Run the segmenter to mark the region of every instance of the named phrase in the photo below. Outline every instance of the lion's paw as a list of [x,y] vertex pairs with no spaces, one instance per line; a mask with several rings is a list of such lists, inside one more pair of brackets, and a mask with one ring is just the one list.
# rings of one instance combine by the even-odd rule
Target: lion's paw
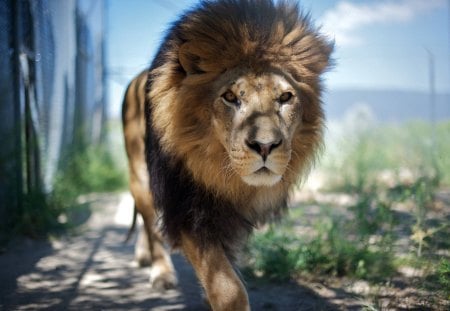
[[178,281],[176,276],[174,272],[170,271],[166,272],[162,272],[158,267],[152,267],[150,273],[150,281],[152,288],[158,291],[164,291],[176,288],[177,284],[178,286]]

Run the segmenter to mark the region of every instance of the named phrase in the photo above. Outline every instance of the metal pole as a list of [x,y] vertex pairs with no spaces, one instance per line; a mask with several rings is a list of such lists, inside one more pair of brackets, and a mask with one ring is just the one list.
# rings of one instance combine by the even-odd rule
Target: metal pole
[[[449,83],[446,85],[450,85],[450,4],[450,0],[448,0],[448,20],[447,18],[448,24],[448,57],[449,55],[448,65],[449,73],[448,71],[449,76],[448,77],[448,81]],[[448,109],[450,109],[450,101],[448,104]]]
[[436,107],[435,84],[435,60],[434,56],[430,51],[429,58],[429,63],[430,69],[429,67],[430,73],[429,71],[430,90],[430,94],[431,114],[431,120],[434,125],[436,121],[435,105]]
[[12,16],[13,48],[13,57],[14,101],[13,103],[14,107],[14,124],[15,158],[11,161],[14,161],[15,175],[14,183],[16,188],[17,198],[16,205],[17,203],[17,215],[21,213],[22,207],[22,201],[21,199],[24,192],[23,186],[23,170],[22,157],[23,155],[22,150],[23,142],[22,144],[23,126],[22,122],[23,110],[23,84],[21,75],[20,62],[22,31],[21,19],[20,18],[22,11],[22,2],[11,0],[9,5],[12,9]]
[[436,118],[436,106],[435,83],[435,61],[434,54],[430,50],[426,49],[428,55],[429,77],[429,81],[430,103],[430,117],[432,133],[431,142],[431,146],[432,158],[435,154],[436,138],[435,132]]

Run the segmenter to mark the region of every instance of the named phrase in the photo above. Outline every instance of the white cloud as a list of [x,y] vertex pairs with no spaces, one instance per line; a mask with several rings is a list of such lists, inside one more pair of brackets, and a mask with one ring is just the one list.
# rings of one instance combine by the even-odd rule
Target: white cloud
[[337,44],[342,45],[352,45],[359,44],[362,40],[355,31],[363,27],[381,23],[401,22],[402,23],[410,21],[420,14],[439,8],[446,7],[446,0],[390,0],[388,1],[379,1],[369,4],[353,3],[349,1],[341,1],[333,8],[325,13],[321,20],[323,23],[323,31],[336,40]]

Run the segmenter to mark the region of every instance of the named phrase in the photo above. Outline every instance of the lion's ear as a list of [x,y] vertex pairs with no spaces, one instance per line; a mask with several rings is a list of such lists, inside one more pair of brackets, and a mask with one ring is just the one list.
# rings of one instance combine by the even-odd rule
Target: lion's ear
[[200,63],[201,59],[197,52],[196,54],[195,47],[190,43],[189,42],[182,44],[180,48],[178,54],[179,61],[182,67],[187,74],[187,75],[198,74],[204,73],[204,72],[200,67]]

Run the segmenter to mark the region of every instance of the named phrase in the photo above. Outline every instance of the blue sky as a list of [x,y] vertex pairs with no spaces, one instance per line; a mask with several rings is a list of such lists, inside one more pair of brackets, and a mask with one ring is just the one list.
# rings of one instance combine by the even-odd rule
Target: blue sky
[[[300,2],[305,10],[310,12],[315,24],[322,27],[322,31],[337,42],[334,55],[336,67],[324,77],[329,91],[336,89],[397,89],[422,91],[427,92],[429,88],[429,54],[433,57],[435,64],[435,86],[437,92],[450,93],[450,0],[347,0],[343,1],[323,0],[304,0]],[[148,66],[157,49],[168,26],[181,12],[198,2],[193,0],[108,0],[108,64],[110,75],[110,98],[112,103],[111,112],[115,115],[120,109],[121,97],[128,81],[137,73]]]

